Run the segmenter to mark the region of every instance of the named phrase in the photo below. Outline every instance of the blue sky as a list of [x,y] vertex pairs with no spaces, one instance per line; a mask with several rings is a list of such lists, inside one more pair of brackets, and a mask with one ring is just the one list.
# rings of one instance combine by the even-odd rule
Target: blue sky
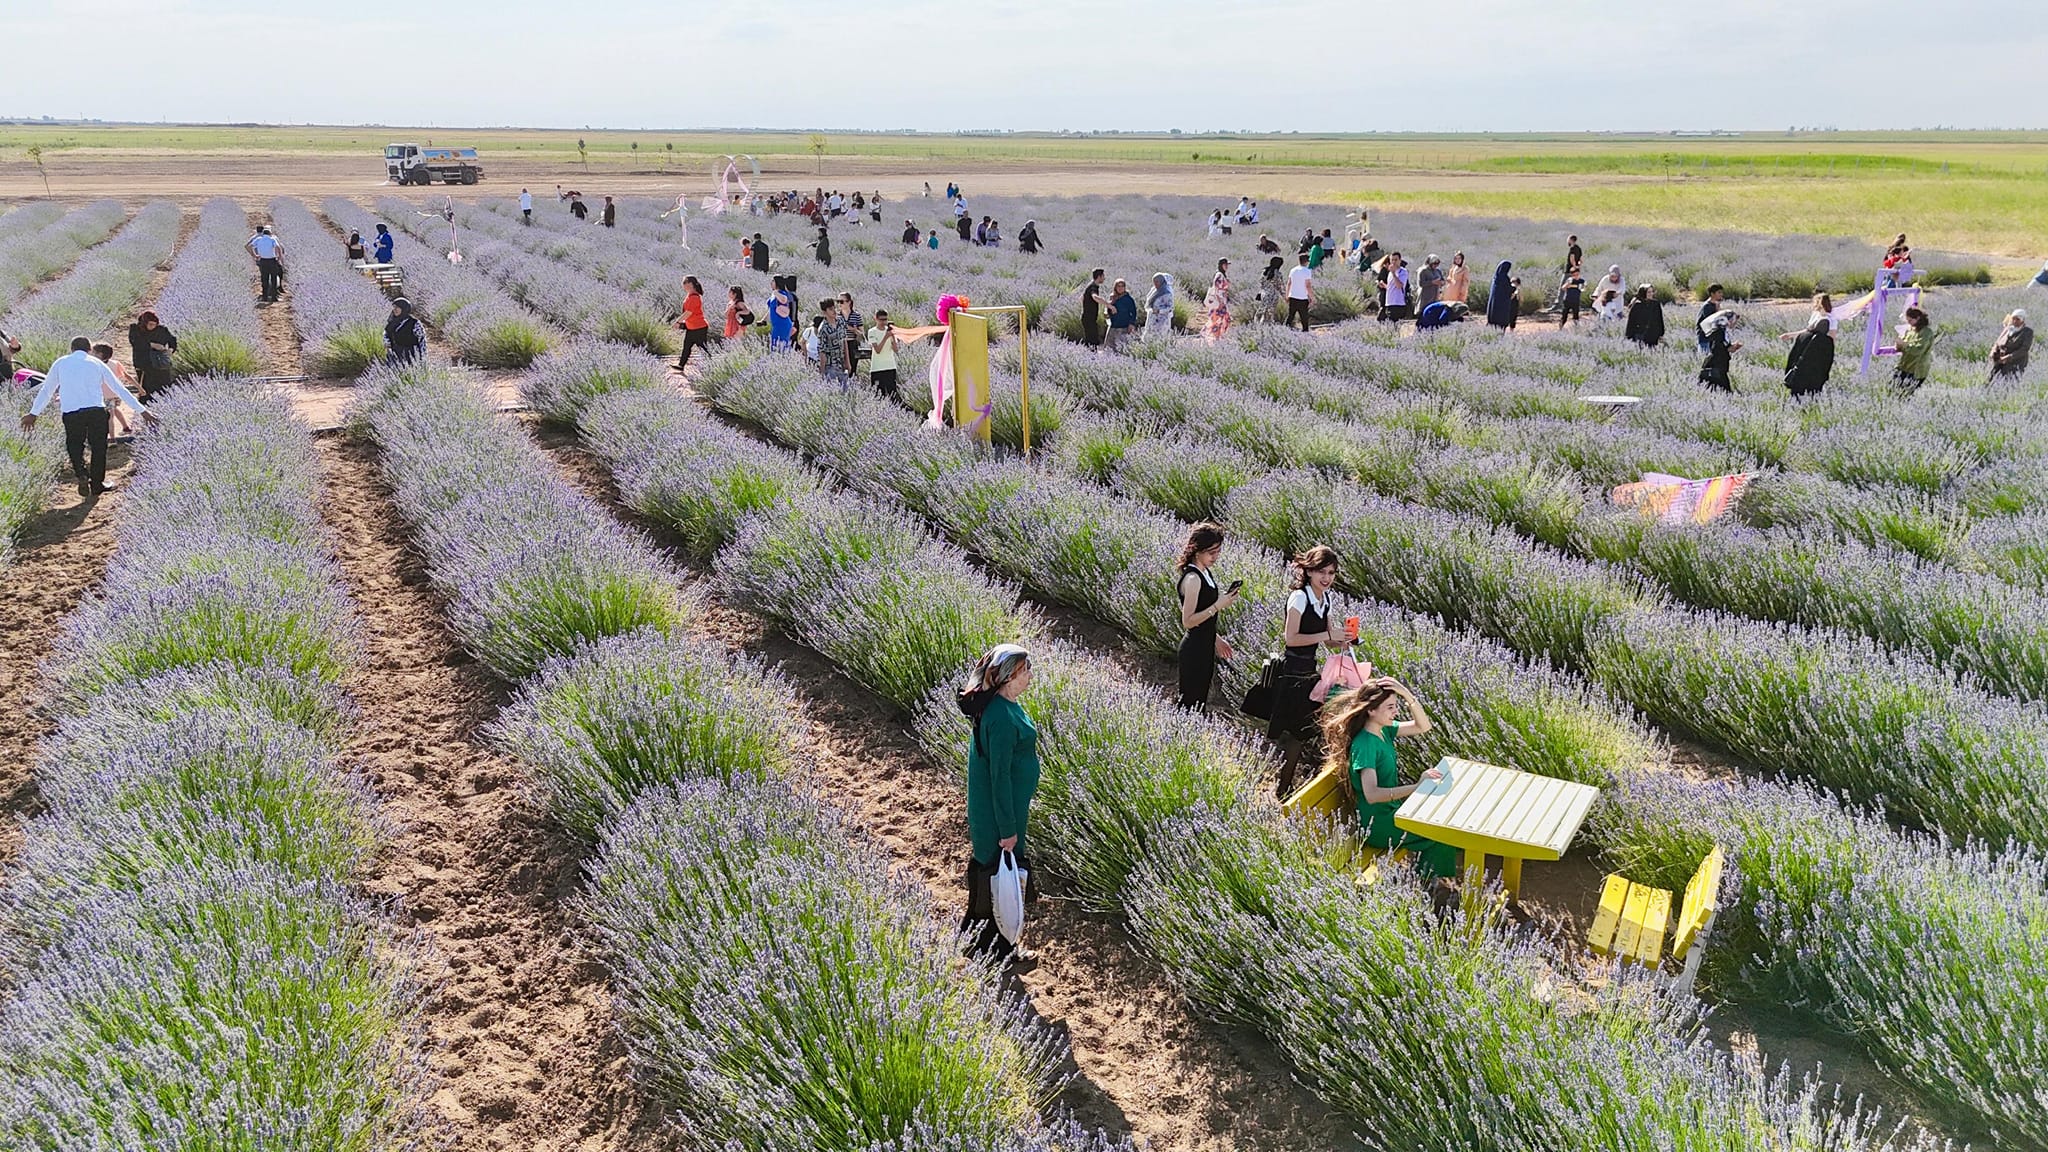
[[[629,128],[691,127],[1485,131],[1835,127],[2048,127],[2048,27],[2019,0],[1856,0],[1835,6],[1728,0],[1719,2],[1540,0],[1381,5],[1315,0],[1288,3],[843,0],[821,4],[623,0],[350,0],[317,4],[277,0],[0,0],[0,113],[115,119]],[[101,70],[84,82],[81,63]]]

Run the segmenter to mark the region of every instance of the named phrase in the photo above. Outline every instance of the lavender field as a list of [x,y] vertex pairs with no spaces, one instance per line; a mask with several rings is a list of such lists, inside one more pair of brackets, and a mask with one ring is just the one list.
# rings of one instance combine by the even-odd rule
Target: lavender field
[[[1825,393],[1794,401],[1781,381],[1810,293],[1864,291],[1881,253],[1846,240],[1578,227],[1588,265],[1652,287],[1672,335],[1648,349],[1600,319],[1561,329],[1547,310],[1569,223],[1374,212],[1383,249],[1468,257],[1477,312],[1496,262],[1526,273],[1512,333],[1474,321],[1432,333],[1373,318],[1371,282],[1336,256],[1317,270],[1311,333],[1264,320],[1255,241],[1350,225],[1342,209],[1280,204],[1218,236],[1196,198],[980,198],[969,213],[1002,221],[1001,248],[960,243],[944,199],[884,202],[878,221],[835,220],[826,265],[807,221],[623,198],[611,229],[542,197],[531,226],[504,194],[459,201],[275,199],[267,212],[288,253],[291,331],[312,376],[354,387],[349,419],[323,451],[286,389],[246,379],[265,358],[240,204],[208,201],[183,245],[177,204],[0,214],[0,303],[29,363],[150,303],[180,335],[180,379],[139,436],[91,591],[42,623],[32,795],[0,866],[0,1147],[408,1150],[468,1144],[489,1113],[464,1100],[465,1026],[551,994],[503,979],[498,1003],[445,1004],[443,940],[388,877],[454,866],[399,858],[389,765],[433,779],[457,742],[502,761],[519,815],[562,864],[552,944],[592,974],[613,1087],[645,1105],[651,1129],[522,1115],[593,1147],[888,1152],[1129,1152],[1147,1119],[1102,1106],[1100,1034],[1035,980],[961,953],[957,846],[904,828],[851,777],[924,768],[956,808],[971,730],[952,699],[963,672],[995,643],[1029,646],[1043,776],[1029,832],[1044,885],[1152,984],[1274,1067],[1367,1149],[2048,1150],[2048,389],[2039,370],[1988,382],[1985,358],[2006,314],[2048,294],[1988,280],[1972,259],[1918,254],[1936,334],[1929,381],[1911,396],[1857,370],[1866,322],[1845,321]],[[1320,544],[1340,552],[1337,589],[1369,659],[1428,703],[1436,727],[1403,747],[1404,770],[1459,755],[1601,788],[1572,858],[1677,889],[1717,844],[1731,861],[1700,982],[1689,991],[1591,955],[1567,908],[1444,901],[1398,866],[1368,883],[1274,798],[1275,752],[1235,705],[1282,634],[1289,556]],[[916,326],[944,293],[1027,308],[1033,452],[1022,452],[1021,341],[999,333],[992,447],[927,423],[929,342],[902,352],[903,397],[836,383],[751,329],[676,372],[684,275],[700,278],[714,333],[731,285],[764,317],[773,276],[794,276],[804,307],[837,294]],[[1144,671],[1168,668],[1183,636],[1173,571],[1190,522],[1226,527],[1220,582],[1242,581],[1214,713],[1186,712]],[[337,508],[338,469],[356,467],[449,655],[372,634]],[[363,746],[362,686],[439,661],[477,679],[472,727]],[[386,222],[432,345],[424,363],[382,366],[387,296],[341,258],[339,237]],[[1097,265],[1143,296],[1159,272],[1175,284],[1174,327],[1110,352],[1081,345],[1080,288]],[[1612,504],[1608,490],[1652,472],[1753,477],[1728,517],[1668,526]],[[0,427],[0,534],[39,516],[59,463],[57,434],[16,428]],[[1747,322],[1725,394],[1701,387],[1691,321],[1709,281]],[[1824,1062],[1728,1043],[1723,1012],[1784,1021]],[[1204,293],[1228,258],[1231,325],[1204,338]],[[905,749],[885,765],[848,756],[878,732]],[[502,413],[485,386],[514,378],[528,413]],[[737,265],[741,238],[762,235],[771,273]],[[1108,1016],[1137,997],[1104,981]],[[1639,396],[1621,413],[1581,397]],[[1046,248],[1017,250],[1028,219]]]

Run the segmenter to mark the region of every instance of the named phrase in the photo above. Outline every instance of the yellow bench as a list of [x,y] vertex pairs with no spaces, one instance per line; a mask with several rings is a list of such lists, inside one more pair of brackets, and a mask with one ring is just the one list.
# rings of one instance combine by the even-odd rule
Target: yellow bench
[[[1658,971],[1666,960],[1664,941],[1673,903],[1673,893],[1641,884],[1617,874],[1606,877],[1600,906],[1588,935],[1593,952]],[[1726,859],[1724,849],[1717,844],[1702,862],[1684,890],[1667,960],[1683,967],[1674,982],[1674,992],[1689,992],[1704,952],[1703,941],[1712,928]]]
[[[1361,882],[1370,883],[1377,879],[1378,860],[1386,853],[1365,844],[1361,836],[1355,806],[1350,803],[1343,775],[1335,769],[1326,767],[1282,803],[1283,814],[1304,822],[1338,867],[1355,866],[1361,871]],[[1405,850],[1397,850],[1392,857],[1398,861],[1406,856]]]

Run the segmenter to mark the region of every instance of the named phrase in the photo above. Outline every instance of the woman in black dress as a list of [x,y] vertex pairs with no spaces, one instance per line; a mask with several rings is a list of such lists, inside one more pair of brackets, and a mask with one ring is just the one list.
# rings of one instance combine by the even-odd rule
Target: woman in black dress
[[1730,373],[1732,353],[1743,346],[1731,340],[1730,331],[1741,324],[1741,318],[1737,315],[1724,309],[1716,312],[1700,322],[1700,331],[1705,340],[1706,355],[1698,374],[1698,381],[1712,389],[1724,392],[1732,392]]
[[173,355],[178,347],[177,338],[159,319],[154,311],[143,311],[127,331],[131,347],[131,362],[146,399],[169,388],[175,380]]
[[1180,552],[1177,585],[1185,634],[1178,651],[1180,705],[1206,712],[1218,660],[1233,658],[1231,646],[1218,635],[1217,620],[1221,612],[1239,598],[1236,589],[1219,590],[1211,571],[1223,548],[1224,530],[1214,523],[1204,522],[1191,525]]
[[1318,647],[1341,651],[1346,644],[1341,623],[1336,620],[1331,592],[1339,565],[1339,554],[1327,546],[1316,546],[1293,559],[1293,589],[1287,601],[1283,639],[1285,654],[1273,701],[1267,737],[1281,748],[1283,755],[1277,790],[1283,800],[1293,792],[1299,764],[1306,758],[1320,757],[1307,746],[1316,740],[1319,705],[1310,698],[1320,677]]

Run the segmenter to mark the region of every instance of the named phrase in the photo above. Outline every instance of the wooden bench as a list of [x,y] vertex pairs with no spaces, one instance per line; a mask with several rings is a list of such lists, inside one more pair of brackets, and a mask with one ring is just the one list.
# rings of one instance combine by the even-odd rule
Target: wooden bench
[[[1360,882],[1371,883],[1377,879],[1379,861],[1386,853],[1363,843],[1355,807],[1349,801],[1345,780],[1336,769],[1326,767],[1282,803],[1283,813],[1302,822],[1337,867],[1356,867],[1360,872]],[[1392,854],[1396,861],[1408,855],[1404,849]]]
[[377,283],[379,287],[390,293],[402,289],[404,278],[402,268],[397,264],[357,263],[356,267]]
[[1703,942],[1713,926],[1725,864],[1725,850],[1717,844],[1701,863],[1678,901],[1678,915],[1668,955],[1663,950],[1674,898],[1672,892],[1638,883],[1618,874],[1606,877],[1600,908],[1589,931],[1589,943],[1595,953],[1658,971],[1667,960],[1682,967],[1672,986],[1675,994],[1689,993],[1705,950]]

